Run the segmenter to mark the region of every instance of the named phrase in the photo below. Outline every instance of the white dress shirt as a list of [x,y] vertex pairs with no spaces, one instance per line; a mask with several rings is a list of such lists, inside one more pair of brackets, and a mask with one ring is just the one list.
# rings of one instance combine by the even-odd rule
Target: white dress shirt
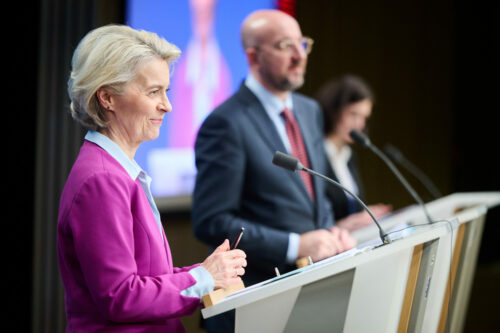
[[354,194],[359,195],[359,190],[357,185],[348,167],[348,161],[350,160],[352,153],[351,147],[349,145],[345,145],[339,150],[334,143],[327,139],[325,139],[324,144],[326,153],[329,161],[338,179],[339,183],[345,187]]

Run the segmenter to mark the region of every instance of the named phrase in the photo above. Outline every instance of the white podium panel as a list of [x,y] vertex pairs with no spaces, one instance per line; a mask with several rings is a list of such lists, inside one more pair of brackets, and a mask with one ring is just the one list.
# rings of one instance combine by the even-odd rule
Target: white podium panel
[[334,332],[341,332],[344,326],[354,275],[354,270],[352,269],[317,281],[303,286],[296,302],[293,310],[288,319],[286,327],[284,331],[288,333],[317,332],[319,333],[327,331]]
[[377,260],[372,260],[364,264],[357,267],[347,314],[344,332],[370,332],[374,333],[378,332],[383,333],[396,331],[398,322],[395,318],[399,318],[401,305],[405,291],[406,283],[413,247],[410,246],[394,252]]
[[297,287],[276,295],[242,306],[236,310],[235,319],[235,331],[248,333],[257,332],[268,333],[279,332],[283,332],[291,312],[294,307],[296,299],[302,287]]
[[500,193],[483,193],[454,194],[429,203],[427,207],[434,223],[428,224],[425,216],[418,206],[409,207],[380,222],[386,231],[390,230],[391,244],[381,245],[377,230],[373,225],[353,234],[359,243],[357,248],[246,288],[228,296],[216,304],[202,310],[203,317],[207,318],[231,310],[235,310],[235,332],[441,332],[448,331],[459,332],[463,325],[463,318],[466,310],[486,212],[488,208],[500,204]]

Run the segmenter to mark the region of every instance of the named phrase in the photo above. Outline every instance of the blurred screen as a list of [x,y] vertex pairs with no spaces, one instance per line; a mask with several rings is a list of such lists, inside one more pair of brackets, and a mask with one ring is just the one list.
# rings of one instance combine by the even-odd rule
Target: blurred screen
[[160,210],[179,209],[189,209],[192,192],[194,188],[196,173],[194,154],[194,144],[199,126],[211,111],[238,89],[248,70],[247,64],[240,40],[240,27],[244,18],[253,10],[274,7],[275,1],[267,0],[236,1],[232,0],[127,0],[126,5],[126,24],[134,28],[154,32],[180,48],[182,53],[175,63],[171,75],[170,88],[168,95],[173,108],[165,117],[160,131],[160,135],[156,140],[143,143],[137,151],[135,158],[138,163],[152,178],[151,190]]

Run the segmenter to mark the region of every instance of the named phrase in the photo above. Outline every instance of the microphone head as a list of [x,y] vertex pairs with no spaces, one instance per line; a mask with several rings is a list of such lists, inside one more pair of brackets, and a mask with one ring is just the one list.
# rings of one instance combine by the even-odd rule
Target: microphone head
[[276,151],[273,157],[272,163],[278,166],[291,171],[301,170],[302,169],[302,165],[297,158],[291,156],[278,151]]
[[403,156],[401,152],[395,147],[389,144],[386,144],[384,148],[385,153],[391,158],[396,161],[398,161],[398,162],[403,160]]
[[350,137],[352,138],[354,142],[364,147],[368,147],[371,146],[371,142],[369,138],[363,133],[360,131],[356,130],[352,130],[350,133]]

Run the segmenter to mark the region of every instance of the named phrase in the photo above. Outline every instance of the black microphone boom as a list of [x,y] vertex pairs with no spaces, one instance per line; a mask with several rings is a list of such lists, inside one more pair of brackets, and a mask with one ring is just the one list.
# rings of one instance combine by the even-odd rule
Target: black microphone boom
[[303,170],[304,166],[302,165],[298,159],[291,156],[283,153],[279,151],[276,151],[273,157],[272,163],[278,166],[293,172],[299,170]]
[[350,133],[351,138],[358,144],[364,147],[368,148],[384,161],[391,171],[395,174],[398,179],[415,200],[422,208],[427,219],[429,223],[432,223],[432,220],[428,212],[424,203],[417,193],[406,180],[395,166],[386,155],[381,152],[377,147],[372,144],[370,140],[366,135],[361,132],[353,129]]
[[321,178],[327,181],[340,188],[355,199],[368,213],[371,217],[375,223],[379,230],[380,237],[383,244],[391,243],[389,236],[385,233],[377,220],[369,209],[360,198],[347,189],[339,183],[313,170],[307,168],[303,166],[297,158],[291,156],[278,151],[276,151],[273,157],[272,163],[278,166],[293,172],[298,171],[304,171]]
[[430,179],[430,178],[426,176],[424,172],[421,170],[414,164],[404,157],[400,150],[393,146],[388,143],[384,148],[385,153],[393,160],[395,161],[421,182],[433,197],[435,199],[442,197],[442,195],[440,192]]

